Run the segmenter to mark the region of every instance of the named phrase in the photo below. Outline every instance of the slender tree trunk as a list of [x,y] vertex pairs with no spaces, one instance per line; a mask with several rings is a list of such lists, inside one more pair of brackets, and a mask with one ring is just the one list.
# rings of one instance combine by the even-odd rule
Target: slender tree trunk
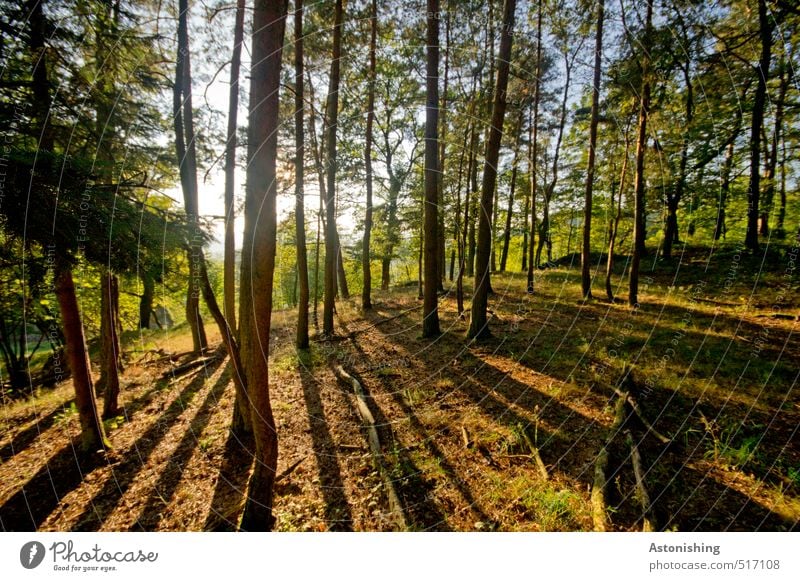
[[457,259],[461,264],[461,256],[462,252],[461,243],[461,232],[462,226],[461,222],[462,208],[462,202],[461,189],[464,182],[464,163],[469,139],[470,127],[468,123],[464,133],[464,137],[459,158],[459,165],[456,189],[456,200],[455,217],[453,223],[453,244],[451,252],[451,256],[449,274],[449,278],[452,283],[455,279],[455,264]]
[[534,273],[538,260],[534,260],[534,252],[537,227],[536,210],[536,198],[538,191],[538,174],[537,170],[538,158],[538,134],[539,108],[541,85],[542,59],[542,22],[543,0],[538,0],[537,15],[536,62],[534,97],[529,131],[530,136],[529,169],[530,176],[531,204],[530,239],[528,249],[527,294],[534,294]]
[[793,68],[786,66],[782,55],[779,66],[780,74],[780,81],[777,99],[774,103],[775,110],[774,125],[770,142],[770,151],[765,176],[766,184],[759,228],[759,235],[765,237],[769,235],[769,219],[773,209],[774,196],[776,189],[777,161],[779,153],[778,148],[782,138],[782,128],[784,121],[784,111],[787,93],[791,80]]
[[305,173],[304,168],[305,147],[304,124],[304,114],[303,41],[303,0],[295,0],[294,24],[295,62],[295,213],[296,238],[297,272],[299,289],[298,318],[296,336],[296,346],[300,349],[307,349],[309,345],[309,289],[305,221],[304,180]]
[[[467,173],[465,181],[465,189],[464,212],[462,231],[460,234],[459,255],[459,266],[456,287],[457,307],[459,316],[463,318],[464,306],[464,299],[463,280],[467,266],[466,256],[467,248],[467,233],[468,225],[475,221],[470,217],[471,195],[471,188],[470,177],[473,173],[473,167],[476,162],[475,156],[473,154],[475,148],[476,132],[475,124],[473,122],[469,128],[470,134],[470,140]],[[475,95],[474,94],[475,82],[473,82],[473,104]]]
[[235,301],[236,282],[235,277],[235,201],[234,197],[239,95],[239,82],[241,63],[241,54],[243,39],[245,0],[237,0],[234,30],[234,41],[231,62],[227,131],[227,144],[225,162],[225,177],[224,194],[225,214],[224,263],[223,269],[224,277],[224,314],[231,327],[236,330]]
[[726,233],[726,214],[727,200],[730,188],[731,175],[733,167],[734,153],[734,139],[726,149],[726,154],[723,164],[720,191],[720,198],[714,233],[714,239],[715,241],[725,237]]
[[638,306],[638,289],[639,269],[644,246],[645,235],[644,212],[645,184],[644,174],[645,168],[645,155],[647,144],[647,126],[650,104],[650,45],[649,40],[652,36],[652,26],[653,0],[646,0],[647,4],[644,37],[641,60],[642,80],[642,85],[640,101],[636,158],[635,196],[634,207],[634,246],[629,281],[629,305],[633,307]]
[[690,141],[690,133],[694,112],[693,86],[690,73],[690,63],[685,63],[683,67],[684,78],[686,86],[686,100],[685,104],[686,120],[686,126],[682,143],[678,175],[674,193],[667,193],[667,218],[664,233],[664,243],[662,251],[663,258],[671,259],[673,243],[679,243],[679,233],[677,213],[678,207],[683,197],[686,186],[686,179]]
[[[605,282],[605,286],[607,297],[610,302],[614,302],[614,296],[611,281],[613,271],[615,246],[622,213],[621,209],[627,171],[630,142],[627,126],[624,131],[625,147],[618,189],[618,196],[616,214],[610,221],[609,226],[607,264]],[[610,207],[613,211],[614,203],[614,194],[612,185],[610,203]]]
[[439,260],[439,207],[441,186],[439,172],[438,133],[439,135],[439,97],[438,92],[439,70],[439,0],[427,0],[427,63],[426,90],[427,100],[425,134],[424,225],[424,291],[422,335],[425,339],[440,335],[437,290],[441,283]]
[[334,313],[337,276],[336,272],[338,255],[336,223],[336,166],[337,162],[336,137],[338,119],[341,47],[341,42],[343,22],[343,0],[336,0],[333,34],[333,48],[325,123],[326,145],[327,184],[325,248],[326,246],[324,299],[323,314],[323,333],[327,335],[334,335]]
[[336,257],[337,281],[339,292],[343,299],[349,299],[350,297],[349,289],[346,276],[345,264],[344,262],[343,253],[337,226],[334,233],[334,237],[336,249]]
[[528,237],[528,229],[527,222],[530,209],[530,192],[525,192],[523,215],[525,223],[523,230],[523,237],[521,251],[521,272],[527,272]]
[[505,223],[504,235],[500,263],[500,271],[505,273],[511,236],[511,228],[516,184],[517,178],[522,125],[524,113],[524,109],[522,107],[519,112],[519,117],[515,129],[515,141],[513,158],[511,179]]
[[787,162],[786,147],[786,138],[783,134],[781,137],[781,159],[780,170],[781,174],[779,196],[780,194],[780,204],[776,227],[776,237],[781,240],[785,238],[786,234],[784,223],[785,223],[787,201],[786,188],[786,166]]
[[325,179],[321,159],[320,150],[316,135],[316,127],[314,101],[314,88],[311,80],[310,73],[307,73],[311,105],[309,109],[309,135],[311,136],[313,156],[318,177],[319,189],[319,202],[317,216],[315,255],[314,299],[313,318],[315,329],[319,328],[318,310],[319,302],[320,256],[322,228],[322,219],[324,210],[325,188]]
[[81,448],[83,452],[93,452],[110,447],[103,430],[103,425],[97,410],[89,358],[70,265],[57,262],[55,277],[55,293],[58,300],[67,349],[67,359],[70,367],[75,393],[75,399],[81,426]]
[[[418,257],[417,281],[418,283],[418,300],[424,300],[424,259],[425,243],[424,220],[421,223],[419,234],[420,238]],[[422,207],[420,211],[425,211]],[[424,205],[424,198],[423,203]]]
[[120,386],[119,373],[119,362],[120,352],[116,306],[119,292],[117,276],[106,269],[101,276],[101,371],[98,391],[102,391],[104,395],[103,418],[115,417],[118,413],[118,398]]
[[592,299],[590,261],[592,205],[598,123],[599,117],[599,98],[602,63],[602,51],[604,15],[604,0],[597,0],[597,17],[595,47],[594,70],[592,93],[591,115],[589,137],[588,163],[584,207],[583,237],[581,255],[581,268],[582,292],[584,299]]
[[278,444],[276,427],[270,403],[268,363],[276,244],[277,145],[280,75],[287,6],[287,1],[255,0],[253,21],[251,78],[249,104],[248,156],[245,209],[245,218],[240,291],[240,319],[242,343],[242,362],[245,369],[248,392],[252,406],[252,423],[255,445],[255,466],[249,482],[241,529],[249,531],[271,530],[273,526],[273,490],[278,457]]
[[445,40],[447,49],[444,54],[444,75],[439,118],[440,127],[438,139],[439,152],[438,157],[437,192],[437,267],[439,275],[437,282],[438,291],[443,291],[444,287],[446,259],[445,225],[444,221],[445,211],[445,198],[444,183],[446,152],[447,118],[449,75],[450,25],[449,3],[445,0],[446,6],[444,15],[445,27]]
[[466,275],[470,277],[474,277],[474,272],[476,249],[476,233],[475,226],[477,211],[478,179],[478,135],[476,129],[472,139],[473,145],[471,150],[472,162],[471,161],[470,188],[471,195],[469,197],[468,203],[472,204],[471,217],[467,223],[468,249],[468,253],[466,267]]
[[176,139],[176,153],[179,164],[185,210],[191,230],[188,253],[189,275],[186,304],[186,316],[192,335],[194,352],[202,352],[208,347],[204,327],[199,308],[200,291],[199,254],[202,250],[202,242],[199,236],[196,147],[193,124],[190,53],[188,30],[188,0],[179,0],[178,34],[178,51],[176,63],[176,76],[173,91],[173,102],[174,124]]
[[476,259],[475,286],[472,303],[470,325],[467,336],[470,340],[490,336],[487,317],[488,296],[490,286],[489,271],[492,233],[491,231],[493,204],[495,192],[499,154],[506,104],[506,92],[508,81],[516,0],[505,0],[497,76],[489,137],[487,144],[481,195],[477,254]]
[[758,65],[756,69],[757,86],[753,102],[750,142],[750,175],[747,193],[748,208],[747,215],[747,230],[745,238],[745,246],[752,251],[757,251],[759,247],[758,234],[759,203],[760,193],[760,165],[761,145],[760,141],[766,100],[767,82],[771,57],[772,31],[767,9],[766,0],[758,0],[759,32],[761,44],[761,51]]
[[375,93],[376,59],[377,29],[378,25],[377,14],[377,0],[372,0],[370,7],[371,29],[370,36],[369,59],[366,133],[365,156],[366,184],[366,203],[362,255],[363,286],[362,293],[362,309],[367,310],[372,309],[371,296],[371,288],[372,284],[371,271],[370,243],[373,220],[373,179],[372,156],[373,139],[372,137],[375,113],[374,109]]

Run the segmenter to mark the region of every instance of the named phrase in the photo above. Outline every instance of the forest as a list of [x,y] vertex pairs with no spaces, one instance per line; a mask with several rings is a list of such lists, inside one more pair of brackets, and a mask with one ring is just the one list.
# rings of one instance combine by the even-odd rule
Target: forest
[[793,0],[333,0],[303,4],[303,0],[0,0],[0,531],[792,531],[800,526],[800,338],[800,77],[800,9]]

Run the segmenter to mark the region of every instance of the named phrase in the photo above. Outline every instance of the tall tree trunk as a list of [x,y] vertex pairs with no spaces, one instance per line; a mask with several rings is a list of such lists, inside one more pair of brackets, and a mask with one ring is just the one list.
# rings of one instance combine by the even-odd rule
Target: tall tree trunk
[[774,103],[775,110],[774,125],[770,141],[770,150],[765,175],[766,183],[759,227],[759,235],[765,237],[769,235],[769,220],[773,208],[774,196],[776,189],[777,162],[779,153],[778,148],[782,138],[782,128],[784,120],[784,111],[787,93],[791,80],[793,68],[786,66],[782,55],[779,66],[780,81],[777,99]]
[[241,528],[248,531],[271,530],[273,526],[273,489],[278,456],[278,444],[276,427],[270,403],[268,363],[276,244],[277,145],[280,75],[287,6],[287,1],[255,0],[253,21],[251,78],[249,102],[248,155],[240,296],[240,319],[242,343],[242,362],[245,369],[248,392],[252,407],[252,423],[255,445],[255,466],[249,482]]
[[202,244],[199,232],[198,212],[196,147],[193,124],[190,52],[188,30],[188,0],[179,0],[178,32],[178,45],[175,83],[173,89],[173,109],[176,140],[176,153],[179,164],[185,210],[191,231],[188,253],[188,260],[190,272],[186,303],[186,318],[191,330],[194,352],[203,352],[208,346],[204,327],[199,309],[200,289],[199,254],[202,250]]
[[224,276],[224,314],[231,327],[236,330],[235,303],[235,224],[234,197],[239,94],[239,82],[241,63],[241,54],[243,39],[245,0],[237,0],[234,30],[234,41],[231,62],[231,68],[229,92],[225,170],[224,199],[225,213],[224,256],[223,272]]
[[[424,247],[425,241],[424,220],[421,222],[419,235],[420,239],[418,257],[417,282],[418,282],[418,300],[424,300],[424,285],[423,281],[424,277]],[[423,207],[420,212],[424,212]],[[424,197],[423,199],[423,206],[424,204]]]
[[334,335],[334,314],[337,277],[337,263],[338,253],[336,222],[336,180],[337,148],[336,137],[338,118],[342,25],[343,27],[343,0],[336,0],[333,33],[333,48],[325,123],[327,176],[325,242],[326,251],[325,260],[325,277],[323,319],[323,334]]
[[[477,135],[475,124],[471,123],[469,130],[470,134],[470,140],[467,173],[465,181],[465,192],[463,222],[462,230],[460,234],[459,257],[459,267],[456,285],[457,308],[459,316],[463,318],[464,306],[464,299],[463,280],[467,267],[467,235],[468,225],[475,221],[470,217],[471,197],[471,186],[470,177],[473,173],[473,167],[476,162],[475,156],[473,155]],[[473,104],[474,102],[474,92],[475,84],[473,81]]]
[[[618,196],[616,214],[609,222],[607,266],[606,269],[605,286],[607,297],[610,302],[614,302],[614,296],[611,281],[614,263],[614,255],[617,235],[622,213],[621,207],[627,173],[630,140],[628,134],[627,126],[624,130],[625,147],[618,189]],[[613,212],[614,204],[614,193],[612,184],[610,203],[610,207]]]
[[304,117],[303,40],[303,0],[295,0],[294,24],[295,62],[295,208],[297,271],[299,289],[298,318],[296,336],[296,346],[300,349],[307,349],[309,345],[309,288],[305,223],[304,182],[304,158],[305,154],[304,131]]
[[787,202],[786,185],[786,166],[787,162],[786,147],[786,138],[783,134],[781,137],[781,159],[780,170],[781,174],[779,194],[780,196],[780,203],[775,232],[777,238],[780,240],[785,239],[786,233],[784,224],[785,222]]
[[93,452],[110,447],[103,430],[103,425],[97,410],[90,364],[83,327],[70,266],[59,259],[56,264],[55,281],[55,293],[58,300],[67,349],[67,359],[70,367],[75,393],[75,399],[81,427],[81,448],[83,452]]
[[309,97],[311,105],[309,109],[309,135],[311,136],[313,156],[318,177],[319,189],[319,202],[317,216],[317,220],[315,254],[314,300],[313,315],[314,325],[317,330],[319,326],[318,314],[319,298],[320,256],[323,213],[324,211],[325,187],[325,178],[321,158],[320,148],[317,140],[314,101],[314,89],[310,74],[307,72],[308,77]]
[[599,117],[599,98],[602,62],[602,50],[604,11],[604,0],[597,0],[597,15],[595,48],[594,69],[589,139],[588,162],[584,206],[583,239],[581,253],[581,270],[582,292],[584,299],[592,299],[591,283],[590,260],[592,205],[598,123]]
[[119,373],[119,366],[120,348],[119,344],[117,312],[116,308],[119,292],[117,276],[106,269],[101,276],[101,372],[98,389],[104,394],[103,418],[115,417],[118,413],[118,398],[120,386]]
[[528,231],[527,222],[530,209],[530,205],[531,199],[529,190],[525,194],[524,201],[523,216],[525,223],[523,230],[523,236],[521,250],[521,272],[527,272],[528,237]]
[[682,142],[677,181],[673,193],[667,192],[667,218],[665,223],[664,240],[662,255],[665,259],[671,259],[673,243],[679,243],[679,233],[677,213],[678,207],[683,197],[686,186],[686,178],[689,153],[691,127],[693,120],[694,110],[693,87],[690,70],[691,63],[687,62],[682,66],[686,88],[686,100],[685,105],[686,125]]
[[373,179],[372,156],[373,139],[372,135],[375,116],[374,106],[375,96],[376,58],[377,30],[378,25],[377,14],[377,0],[372,0],[370,6],[371,29],[370,34],[368,84],[366,133],[365,156],[366,186],[366,200],[365,219],[362,252],[362,267],[363,277],[362,300],[362,309],[367,310],[372,308],[371,297],[371,263],[370,250],[371,232],[373,221]]
[[470,194],[468,203],[472,204],[471,213],[471,217],[467,223],[468,250],[466,268],[466,275],[470,277],[474,276],[475,259],[476,251],[476,231],[475,226],[477,215],[478,177],[478,146],[479,148],[477,129],[473,136],[471,152],[472,157],[470,179]]
[[505,273],[511,236],[511,228],[516,184],[517,178],[519,158],[519,153],[524,112],[524,107],[519,110],[519,117],[515,129],[515,141],[513,158],[511,179],[505,222],[503,245],[501,253],[500,266],[500,271]]
[[466,335],[470,340],[490,336],[487,317],[488,296],[490,285],[489,272],[492,235],[491,226],[499,155],[506,104],[506,94],[509,72],[516,0],[505,0],[498,66],[490,131],[486,151],[481,197],[475,279],[475,288],[472,301],[470,326]]
[[538,161],[538,127],[542,64],[542,22],[543,0],[538,0],[537,15],[536,62],[534,97],[529,131],[530,137],[529,142],[530,146],[529,157],[530,188],[531,204],[530,239],[528,248],[527,293],[531,295],[534,291],[534,270],[537,265],[534,255],[535,241],[537,228],[536,209],[536,198],[538,187],[537,167]]
[[438,141],[439,107],[438,83],[439,79],[439,0],[427,0],[427,57],[426,94],[427,98],[425,136],[424,219],[424,291],[422,335],[425,339],[440,335],[437,290],[441,283],[439,263],[439,218],[440,187]]
[[635,196],[634,207],[634,244],[629,281],[629,305],[633,307],[638,306],[638,289],[639,269],[644,246],[645,234],[644,214],[645,182],[644,176],[645,166],[645,156],[647,144],[647,126],[650,104],[650,40],[652,36],[652,24],[653,0],[646,0],[647,4],[645,26],[641,58],[642,83],[639,112],[638,131],[636,155]]
[[461,224],[462,202],[461,189],[464,182],[464,163],[467,150],[470,131],[470,124],[468,123],[464,133],[464,137],[459,158],[459,165],[456,188],[456,199],[455,216],[453,222],[453,243],[452,247],[449,274],[449,278],[452,283],[455,279],[455,264],[457,259],[461,263],[462,248],[461,247],[461,238],[462,222]]
[[449,5],[446,0],[446,7],[444,16],[445,24],[445,40],[447,49],[444,54],[444,69],[443,90],[441,98],[439,121],[441,127],[438,138],[439,153],[438,155],[437,198],[438,207],[437,216],[437,267],[439,275],[437,282],[437,289],[443,292],[444,288],[446,257],[445,225],[444,221],[445,211],[445,200],[444,183],[446,152],[447,117],[449,77],[450,29],[450,16]]
[[767,10],[766,0],[758,0],[759,34],[761,45],[761,51],[758,65],[755,71],[757,82],[757,86],[753,102],[750,141],[750,175],[747,193],[748,208],[747,215],[747,229],[745,239],[745,246],[754,252],[759,249],[758,232],[759,204],[760,194],[760,175],[761,135],[766,99],[767,81],[771,59],[772,29]]

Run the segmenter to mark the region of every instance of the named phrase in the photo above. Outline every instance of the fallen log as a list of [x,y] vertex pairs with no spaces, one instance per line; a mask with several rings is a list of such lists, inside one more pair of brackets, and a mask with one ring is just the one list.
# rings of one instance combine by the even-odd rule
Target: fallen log
[[376,427],[376,423],[367,403],[366,395],[359,381],[345,370],[342,366],[338,365],[333,369],[337,378],[351,386],[355,395],[357,409],[367,434],[367,438],[374,463],[383,478],[389,503],[389,509],[397,525],[405,531],[408,527],[404,511],[390,474],[385,465],[379,436]]
[[640,453],[630,430],[626,430],[626,438],[631,450],[631,456],[638,495],[642,506],[643,532],[654,532],[658,530],[649,495],[644,480],[644,472]]
[[201,357],[188,362],[173,368],[161,374],[161,379],[172,379],[188,372],[198,367],[207,365],[208,364],[219,359],[220,357],[216,355],[212,356]]

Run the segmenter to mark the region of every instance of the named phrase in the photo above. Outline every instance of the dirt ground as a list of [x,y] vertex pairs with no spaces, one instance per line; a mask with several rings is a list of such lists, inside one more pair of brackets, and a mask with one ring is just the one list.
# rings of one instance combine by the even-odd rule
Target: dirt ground
[[[276,313],[271,348],[271,396],[279,433],[279,475],[292,468],[276,485],[277,529],[283,531],[398,530],[398,515],[390,509],[387,480],[391,481],[399,497],[406,528],[413,530],[593,530],[591,494],[597,456],[609,437],[623,361],[631,363],[641,415],[672,443],[665,445],[635,417],[610,444],[609,520],[611,530],[642,530],[642,495],[632,468],[628,433],[642,458],[643,482],[660,530],[793,530],[800,521],[800,400],[796,387],[800,351],[794,318],[774,318],[768,301],[762,308],[721,301],[711,288],[675,288],[657,278],[642,294],[642,308],[633,312],[625,304],[580,300],[572,271],[554,268],[541,276],[534,296],[525,295],[522,276],[497,275],[491,300],[493,338],[479,344],[465,343],[466,319],[458,317],[453,293],[441,298],[441,337],[421,340],[421,305],[412,289],[376,294],[374,310],[362,314],[354,300],[339,302],[337,341],[315,341],[309,353],[298,354],[292,345],[294,313]],[[228,434],[234,395],[228,362],[222,356],[184,375],[170,379],[169,370],[192,356],[164,357],[188,350],[187,333],[179,329],[131,344],[121,395],[123,414],[106,425],[113,450],[89,460],[75,450],[79,427],[69,382],[24,401],[5,402],[0,413],[0,523],[4,530],[202,531],[236,529],[252,461],[247,444]],[[339,364],[361,381],[377,425],[382,455],[374,462],[352,390],[332,373]],[[531,446],[541,455],[547,479],[537,465]],[[207,324],[212,343],[220,339]],[[756,353],[759,363],[744,364]],[[757,341],[766,331],[769,342]]]

